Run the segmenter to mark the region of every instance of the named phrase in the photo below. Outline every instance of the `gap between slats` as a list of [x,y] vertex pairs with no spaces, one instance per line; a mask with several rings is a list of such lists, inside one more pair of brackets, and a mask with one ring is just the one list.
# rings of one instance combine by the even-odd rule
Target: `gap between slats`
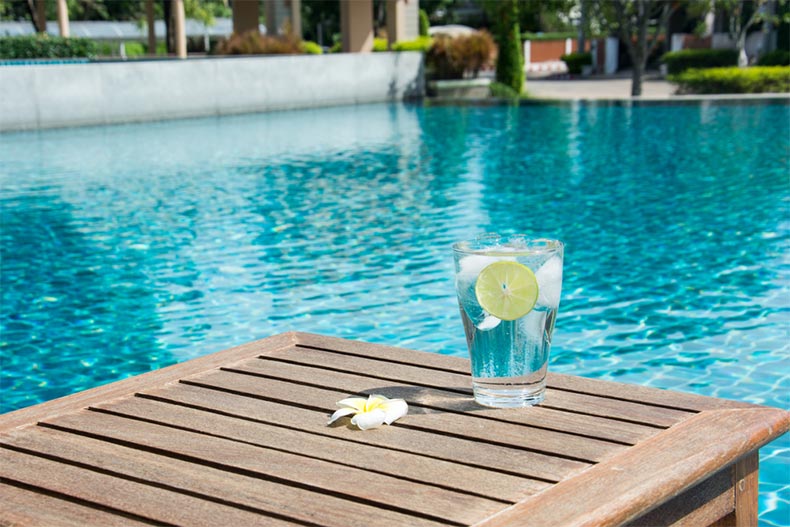
[[[203,383],[198,380],[182,379],[181,383],[206,389],[239,396],[262,400],[325,413],[326,409],[316,406],[306,405],[300,403],[232,389],[224,387],[219,387]],[[540,449],[535,447],[526,447],[484,438],[474,437],[475,442],[494,445],[517,449],[584,463],[595,463],[595,460]],[[470,437],[456,433],[396,422],[389,426],[401,427],[459,439],[469,440]],[[601,439],[597,439],[614,445],[626,447],[627,445]],[[550,432],[563,433],[589,439],[589,437],[551,430],[544,430]],[[323,389],[337,392],[340,397],[344,396],[345,392],[324,388]],[[223,371],[235,374],[247,374],[242,372],[230,371],[223,368]],[[522,426],[526,429],[531,427],[514,423],[504,423],[516,426]],[[282,382],[291,382],[287,379],[275,378]],[[254,377],[267,378],[259,375],[248,375]],[[290,383],[295,385],[306,386],[300,383]]]
[[[650,402],[639,399],[598,393],[591,390],[575,389],[563,386],[550,385],[549,388],[558,391],[598,397],[618,401],[640,404],[653,407],[692,413],[699,413],[700,409],[696,407],[673,404],[663,404],[655,402]],[[340,349],[302,343],[296,343],[294,347],[329,353],[333,353],[353,357],[357,357],[389,363],[414,366],[414,362],[400,360],[389,357],[385,357],[368,354],[347,349]],[[463,374],[469,376],[470,372],[468,368],[448,367],[443,367],[431,365],[421,365],[422,368],[448,373]],[[263,354],[258,357],[264,359],[274,359],[275,355]],[[594,382],[600,379],[580,377],[584,379]],[[464,392],[459,391],[459,393],[471,394],[471,390]],[[354,340],[347,342],[355,344]],[[278,360],[287,360],[279,357]]]
[[[133,439],[121,437],[114,437],[98,432],[77,429],[54,422],[40,422],[38,426],[82,436],[158,455],[212,468],[231,473],[268,481],[317,493],[321,495],[327,495],[349,501],[392,511],[409,516],[449,525],[464,525],[464,523],[430,513],[397,506],[377,498],[368,498],[291,479],[250,469],[220,461],[203,459],[192,454],[174,452],[159,446],[139,443]],[[214,502],[246,511],[249,507],[200,494],[166,485],[154,484],[155,487],[203,499],[208,499]],[[81,466],[81,468],[139,483],[134,477],[88,466]],[[243,444],[263,450],[272,450],[263,445],[246,443],[218,436],[216,439]],[[282,518],[303,525],[316,525],[311,523],[296,520],[289,517]],[[268,517],[279,518],[279,514],[266,511]],[[67,464],[79,466],[79,462],[61,461]],[[464,494],[453,490],[459,497]],[[510,503],[499,500],[504,506]],[[493,503],[498,500],[485,499]],[[250,512],[261,513],[258,509]],[[395,479],[399,479],[392,476],[384,476]],[[164,426],[157,422],[156,426]],[[203,435],[197,432],[188,432]]]
[[[471,389],[449,387],[442,385],[424,383],[413,379],[397,378],[395,374],[388,376],[375,374],[368,371],[349,370],[282,357],[265,356],[258,359],[262,364],[267,361],[304,368],[312,368],[319,372],[328,371],[342,375],[353,375],[357,377],[401,384],[409,387],[424,388],[442,393],[447,393],[464,396],[471,400]],[[567,415],[579,415],[610,423],[625,423],[629,425],[635,425],[634,429],[652,429],[656,434],[678,421],[680,416],[674,415],[670,422],[668,416],[664,416],[660,421],[652,422],[645,418],[641,420],[615,415],[607,415],[603,412],[584,411],[578,408],[565,408],[545,402],[538,407],[542,410],[550,410]],[[278,374],[276,367],[266,371],[256,368],[254,372],[244,368],[250,361],[222,368],[222,370],[274,379],[312,387],[347,392],[347,388],[331,385],[327,382],[317,383],[302,379],[295,379],[287,375]],[[532,427],[575,434],[579,436],[610,441],[617,444],[632,445],[633,441],[604,436],[592,426],[593,433],[585,433],[559,429],[531,422]],[[412,401],[409,402],[423,407],[499,421],[509,421],[490,411],[485,415],[469,412],[468,408],[457,410],[447,406],[433,406],[427,403]],[[639,409],[639,403],[627,402],[634,411]],[[481,406],[479,410],[492,410]],[[590,404],[595,405],[595,399],[591,399]],[[551,392],[562,392],[552,388]],[[502,412],[502,415],[513,415]],[[593,398],[597,396],[584,395]],[[652,408],[649,404],[645,408]],[[415,368],[414,364],[408,367]],[[597,399],[610,400],[605,398]]]

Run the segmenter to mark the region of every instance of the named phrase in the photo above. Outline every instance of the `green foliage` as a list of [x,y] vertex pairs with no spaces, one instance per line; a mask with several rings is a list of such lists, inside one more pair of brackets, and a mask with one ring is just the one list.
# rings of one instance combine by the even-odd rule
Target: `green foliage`
[[670,81],[678,85],[679,93],[690,94],[751,93],[761,93],[790,92],[790,66],[757,66],[748,68],[729,67],[725,68],[691,69],[669,77]]
[[584,65],[592,65],[592,54],[588,52],[576,52],[563,55],[559,58],[566,63],[569,73],[574,74],[581,74]]
[[496,65],[496,81],[512,88],[515,92],[520,94],[524,84],[523,58],[521,54],[521,42],[518,21],[518,6],[516,0],[502,0],[497,3],[497,40],[499,47]]
[[302,52],[306,54],[323,54],[323,50],[321,46],[315,42],[309,41],[301,41],[300,45]]
[[139,42],[132,41],[124,42],[124,48],[127,58],[134,58],[146,55],[146,47],[143,43]]
[[790,51],[782,50],[777,49],[771,52],[769,52],[760,57],[757,64],[760,66],[790,66]]
[[694,68],[698,69],[724,67],[737,65],[738,61],[738,51],[730,49],[686,49],[681,51],[668,52],[662,56],[661,61],[667,65],[667,70],[668,74],[672,75],[681,73],[686,70]]
[[0,59],[25,59],[48,58],[92,58],[96,56],[98,49],[97,44],[93,40],[82,38],[64,38],[38,34],[28,36],[0,37]]
[[489,86],[491,96],[496,98],[503,99],[507,100],[514,103],[518,102],[520,99],[520,94],[518,93],[509,86],[501,83],[496,82],[492,82]]
[[429,33],[430,24],[428,16],[424,9],[419,9],[419,37],[428,37]]
[[217,47],[216,53],[222,55],[276,54],[299,54],[303,53],[300,40],[290,35],[277,37],[273,36],[262,35],[253,30],[242,34],[234,34],[228,39],[220,43]]
[[397,42],[392,45],[392,51],[414,51],[427,52],[431,47],[434,40],[430,37],[422,36],[413,40]]
[[477,31],[471,34],[452,37],[443,35],[435,38],[426,55],[426,63],[432,72],[432,76],[436,79],[462,79],[467,72],[475,78],[482,68],[492,65],[494,52],[496,48],[493,39],[487,31]]
[[373,47],[373,52],[385,52],[389,50],[388,42],[386,38],[374,38]]
[[576,39],[579,33],[573,32],[549,32],[545,33],[523,32],[522,35],[522,40],[542,41],[549,40],[564,40],[568,38]]

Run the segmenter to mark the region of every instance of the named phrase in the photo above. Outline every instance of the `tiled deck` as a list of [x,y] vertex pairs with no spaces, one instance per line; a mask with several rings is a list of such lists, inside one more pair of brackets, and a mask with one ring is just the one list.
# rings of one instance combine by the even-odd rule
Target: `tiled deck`
[[[785,432],[790,425],[790,414],[781,410],[716,399],[562,375],[550,375],[547,399],[540,407],[518,410],[485,409],[471,399],[468,361],[452,357],[291,332],[19,411],[0,416],[0,524],[47,525],[324,525],[328,526],[481,525],[670,525],[674,523],[732,525],[757,524],[757,449]],[[394,425],[364,432],[346,426],[345,418],[332,426],[325,425],[338,399],[368,392],[407,399],[411,412]]]

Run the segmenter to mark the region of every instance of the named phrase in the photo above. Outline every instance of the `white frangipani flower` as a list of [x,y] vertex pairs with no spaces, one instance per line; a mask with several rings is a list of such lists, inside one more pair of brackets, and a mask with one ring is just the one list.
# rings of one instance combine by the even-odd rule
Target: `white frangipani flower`
[[364,430],[378,427],[385,423],[389,425],[399,418],[407,414],[408,410],[407,403],[402,399],[390,399],[381,395],[371,394],[367,399],[360,397],[347,398],[337,402],[341,408],[333,413],[327,425],[331,424],[341,417],[354,414],[350,423]]

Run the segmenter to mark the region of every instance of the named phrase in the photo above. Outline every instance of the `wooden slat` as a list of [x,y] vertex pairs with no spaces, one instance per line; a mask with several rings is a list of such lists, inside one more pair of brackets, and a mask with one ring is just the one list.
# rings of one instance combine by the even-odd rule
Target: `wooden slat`
[[[426,408],[422,408],[411,413],[408,419],[403,419],[394,425],[453,435],[518,448],[522,448],[583,461],[597,462],[610,457],[624,450],[625,446],[609,442],[555,431],[532,428],[522,425],[477,418],[473,415],[464,415]],[[266,379],[225,371],[214,371],[203,375],[189,378],[189,383],[280,401],[293,401],[299,404],[333,411],[332,404],[347,396],[346,391],[328,390],[271,379]],[[410,400],[412,392],[407,386],[402,392],[389,390],[390,395]]]
[[419,452],[411,453],[401,452],[374,445],[355,443],[324,435],[320,435],[262,423],[253,422],[138,397],[95,407],[114,414],[133,417],[188,430],[201,432],[343,464],[352,463],[357,467],[423,483],[439,486],[503,501],[515,502],[549,487],[548,483],[421,456]]
[[[589,394],[689,411],[698,411],[714,409],[756,407],[747,403],[654,388],[554,373],[550,371],[547,378],[549,388]],[[436,354],[423,358],[424,352],[396,347],[379,345],[320,335],[296,332],[294,338],[297,348],[308,347],[345,353],[356,356],[373,358],[405,364],[422,364],[440,370],[470,375],[470,367],[467,359],[445,355]]]
[[272,351],[293,346],[298,335],[294,332],[281,334],[174,365],[53,400],[0,415],[0,432],[17,427],[31,425],[42,419],[84,408],[92,404],[130,395],[144,388],[159,386],[192,374],[209,370],[247,358],[255,357],[266,351]]
[[[271,354],[262,360],[249,360],[224,369],[242,371],[305,383],[319,383],[323,386],[352,393],[380,393],[384,395],[394,390],[402,392],[406,386],[411,386],[413,393],[410,403],[517,423],[629,444],[633,444],[658,432],[658,427],[631,423],[539,406],[527,409],[496,409],[484,407],[474,402],[471,392],[469,376],[422,369],[418,367],[374,361],[312,350],[297,349],[287,353],[278,353],[273,356],[286,358],[288,362],[273,361]],[[622,416],[624,407],[628,408],[632,420],[650,419],[655,408],[587,396],[581,398],[576,394],[549,392],[549,400],[556,403],[560,399],[570,400],[585,413],[594,407],[616,407],[618,416]],[[670,410],[658,409],[661,424],[672,423],[689,415]],[[463,387],[454,391],[447,390],[458,386]]]
[[734,507],[735,500],[732,479],[732,467],[727,467],[678,496],[629,523],[627,527],[686,527],[709,526],[732,511]]
[[561,526],[606,526],[626,523],[677,495],[748,453],[759,448],[776,435],[790,429],[790,414],[782,410],[770,408],[711,410],[699,414],[654,437],[635,446],[616,458],[597,465],[582,473],[477,524],[481,527],[540,525],[544,527]]
[[133,479],[180,490],[195,495],[209,496],[219,500],[265,514],[294,519],[299,521],[337,527],[368,527],[374,517],[376,525],[396,527],[406,524],[438,527],[439,523],[408,515],[307,490],[189,462],[57,430],[35,427],[10,432],[0,438],[0,443],[31,453],[66,462],[77,463]]
[[[348,441],[370,444],[406,452],[417,451],[427,456],[527,477],[558,481],[587,468],[591,464],[528,451],[488,444],[483,448],[475,441],[397,426],[388,427],[385,433],[364,433],[346,426],[323,427],[314,429],[314,433],[337,437]],[[188,385],[174,385],[162,389],[146,390],[143,395],[165,401],[223,414],[269,423],[293,423],[312,422],[325,424],[330,412],[324,410],[309,410],[283,404],[205,389]]]
[[154,524],[142,521],[119,513],[90,507],[31,490],[0,483],[0,525],[7,526],[21,526],[40,525],[50,527],[69,527],[99,525],[109,527],[123,527],[146,526]]
[[406,484],[400,479],[352,467],[232,441],[92,411],[84,411],[45,421],[46,425],[95,437],[119,442],[164,455],[186,459],[194,463],[205,463],[228,470],[345,496],[352,499],[395,509],[407,514],[412,513],[450,523],[465,524],[503,508],[503,503],[413,482]]
[[[232,522],[241,525],[251,525],[261,521],[261,515],[163,489],[26,454],[0,448],[0,477],[90,503],[123,511],[131,515],[169,524],[205,526],[227,525]],[[273,518],[266,518],[267,525],[284,526],[289,524]]]

